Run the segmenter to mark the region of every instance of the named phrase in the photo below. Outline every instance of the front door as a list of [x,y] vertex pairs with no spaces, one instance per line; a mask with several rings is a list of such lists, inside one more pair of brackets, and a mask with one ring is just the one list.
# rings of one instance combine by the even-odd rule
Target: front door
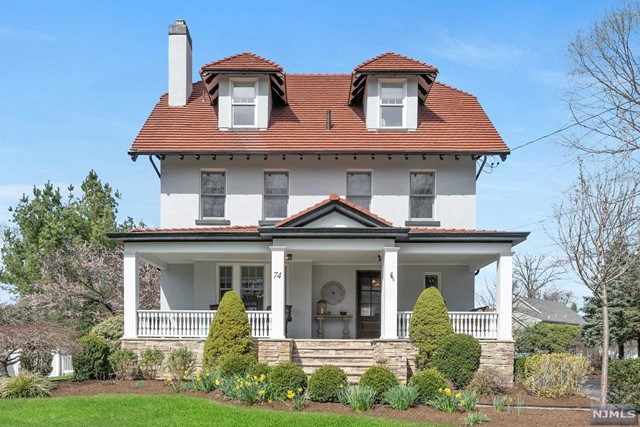
[[357,337],[363,339],[375,339],[380,338],[381,308],[381,276],[379,271],[359,271],[357,274],[358,294],[357,303]]

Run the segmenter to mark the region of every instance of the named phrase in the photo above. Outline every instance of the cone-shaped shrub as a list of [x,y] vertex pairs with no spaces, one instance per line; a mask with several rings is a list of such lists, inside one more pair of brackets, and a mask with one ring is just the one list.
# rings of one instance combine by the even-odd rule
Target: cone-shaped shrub
[[453,328],[449,320],[447,309],[439,292],[436,287],[429,287],[422,292],[417,301],[414,307],[412,316],[410,320],[409,333],[410,338],[419,349],[419,353],[416,357],[416,366],[421,369],[432,366],[433,355],[436,349],[438,340],[442,337],[448,335],[453,334]]
[[253,344],[250,326],[243,302],[236,293],[232,291],[227,291],[220,302],[219,307],[212,321],[207,339],[204,346],[203,363],[203,367],[211,367],[216,365],[220,357],[224,355],[254,355]]

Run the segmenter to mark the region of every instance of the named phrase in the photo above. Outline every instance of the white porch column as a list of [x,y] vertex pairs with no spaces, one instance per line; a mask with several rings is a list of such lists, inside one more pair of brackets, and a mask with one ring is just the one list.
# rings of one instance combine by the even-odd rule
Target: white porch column
[[124,254],[123,282],[124,290],[123,301],[124,323],[124,333],[123,338],[137,338],[137,312],[139,304],[139,257],[137,252],[125,249]]
[[285,251],[286,247],[282,246],[270,246],[271,254],[271,325],[270,338],[275,339],[285,339],[285,327],[286,323],[285,312]]
[[506,253],[500,253],[497,262],[496,309],[498,313],[497,336],[498,340],[512,340],[512,255],[511,251]]
[[397,295],[398,289],[398,253],[401,248],[395,247],[382,247],[382,267],[381,312],[381,339],[398,339],[397,328],[397,303],[398,299]]

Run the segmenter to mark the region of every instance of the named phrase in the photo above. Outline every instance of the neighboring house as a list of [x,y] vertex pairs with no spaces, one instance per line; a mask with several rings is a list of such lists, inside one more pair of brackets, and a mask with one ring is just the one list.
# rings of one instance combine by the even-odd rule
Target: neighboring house
[[532,326],[541,322],[566,324],[580,326],[584,325],[585,321],[580,315],[561,303],[542,299],[517,297],[513,304],[513,329],[514,333],[525,327]]
[[[370,364],[386,363],[405,379],[415,350],[407,340],[409,319],[416,300],[425,287],[436,286],[443,295],[455,330],[481,338],[485,364],[496,363],[508,373],[512,372],[512,251],[529,233],[476,230],[476,164],[490,156],[507,157],[509,150],[474,96],[435,81],[439,71],[434,66],[393,53],[386,53],[357,65],[351,74],[287,74],[280,65],[248,52],[205,64],[200,70],[201,81],[192,84],[191,38],[185,22],[180,20],[169,27],[169,91],[160,98],[129,151],[132,160],[148,156],[160,178],[161,228],[109,234],[112,239],[124,245],[124,346],[138,350],[155,346],[166,350],[186,344],[199,355],[216,307],[225,291],[235,290],[245,303],[260,359],[272,363],[293,359],[308,372],[325,363],[340,363],[354,379]],[[161,268],[161,310],[138,310],[139,261],[143,260]],[[497,261],[497,311],[473,313],[476,271]]]
[[[52,370],[48,377],[56,377],[73,373],[72,359],[71,355],[64,354],[56,352],[53,352],[52,366]],[[18,362],[8,366],[8,370],[9,376],[14,376],[18,374],[20,370],[20,362]]]

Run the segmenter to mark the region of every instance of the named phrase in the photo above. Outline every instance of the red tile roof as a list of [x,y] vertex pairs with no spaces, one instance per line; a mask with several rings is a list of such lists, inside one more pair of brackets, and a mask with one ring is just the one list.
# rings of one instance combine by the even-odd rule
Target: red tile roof
[[146,229],[135,229],[131,230],[131,233],[181,233],[204,232],[257,232],[258,226],[222,226],[218,227],[204,227],[182,228],[168,228]]
[[438,73],[438,69],[433,66],[411,58],[391,52],[387,52],[364,62],[357,66],[354,70],[354,72],[372,72],[389,71],[406,72],[429,73]]
[[268,71],[283,72],[282,67],[275,63],[267,59],[254,54],[250,52],[246,52],[235,55],[209,63],[201,67],[201,72],[206,70],[215,71]]
[[496,233],[498,230],[483,230],[469,229],[447,228],[441,228],[429,227],[425,228],[415,227],[410,229],[410,233],[474,233],[481,234],[492,233]]
[[336,193],[332,193],[329,198],[322,201],[314,205],[276,223],[274,227],[280,227],[306,214],[322,207],[332,202],[337,201],[358,211],[370,217],[391,227],[394,225],[392,223],[362,207],[341,197]]
[[[437,82],[433,86],[426,105],[418,105],[418,127],[416,131],[367,131],[363,107],[349,106],[345,101],[351,82],[351,74],[321,75],[287,74],[287,94],[289,106],[273,106],[269,128],[264,131],[218,131],[218,107],[210,105],[203,82],[194,83],[192,96],[185,107],[168,107],[166,94],[161,97],[130,149],[131,153],[271,153],[381,153],[441,153],[490,154],[508,153],[509,149],[498,133],[475,97]],[[332,112],[332,129],[326,130],[326,110]]]

